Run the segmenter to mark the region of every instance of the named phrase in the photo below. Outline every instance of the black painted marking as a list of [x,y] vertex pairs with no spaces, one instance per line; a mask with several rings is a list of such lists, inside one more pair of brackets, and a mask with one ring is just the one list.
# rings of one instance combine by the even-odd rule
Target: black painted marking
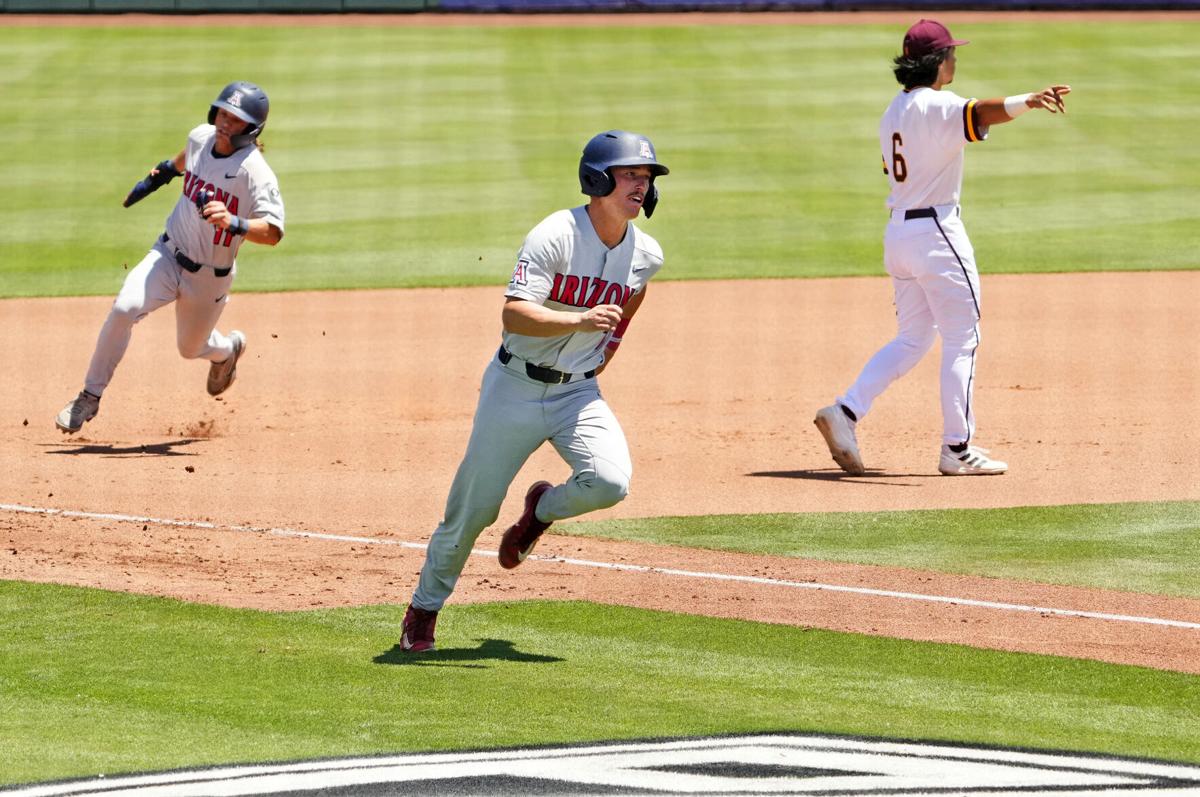
[[647,767],[652,770],[685,774],[751,779],[778,778],[806,779],[826,777],[861,777],[879,774],[874,772],[767,764],[751,763],[736,761],[721,761],[698,764]]

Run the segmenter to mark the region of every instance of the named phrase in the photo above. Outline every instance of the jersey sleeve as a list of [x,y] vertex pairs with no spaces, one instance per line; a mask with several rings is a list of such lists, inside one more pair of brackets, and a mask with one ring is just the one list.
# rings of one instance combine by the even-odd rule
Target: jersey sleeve
[[966,99],[949,91],[930,92],[935,102],[935,112],[929,116],[938,120],[938,130],[945,145],[960,148],[967,143],[978,142],[986,139],[988,130],[979,123],[978,101],[974,98]]
[[263,219],[284,233],[284,207],[276,176],[264,160],[247,169],[248,179],[247,183],[251,199],[251,208],[248,218]]
[[980,124],[977,98],[971,98],[965,102],[962,112],[963,124],[963,134],[967,142],[977,142],[987,139],[988,128]]
[[564,247],[560,236],[551,234],[546,225],[539,225],[527,237],[521,249],[505,295],[538,303],[544,303],[549,296],[556,274],[565,269]]
[[636,291],[640,291],[648,281],[658,274],[664,263],[664,255],[660,244],[656,240],[636,227],[636,243],[632,270],[636,286]]
[[213,125],[203,124],[191,130],[188,135],[185,156],[186,163],[185,168],[191,170],[199,157],[206,143],[210,141],[215,129]]

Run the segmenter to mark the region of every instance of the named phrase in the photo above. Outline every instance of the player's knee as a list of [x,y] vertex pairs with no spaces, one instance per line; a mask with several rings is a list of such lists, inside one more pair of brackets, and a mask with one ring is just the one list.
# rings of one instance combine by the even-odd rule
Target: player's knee
[[922,330],[918,332],[909,332],[902,334],[897,337],[897,342],[905,349],[910,352],[919,356],[928,351],[935,341],[937,334],[935,329],[931,328],[926,330]]
[[981,341],[981,336],[977,327],[958,330],[942,330],[943,348],[952,351],[968,351],[976,349]]
[[207,347],[207,340],[202,340],[198,342],[181,340],[177,340],[177,347],[180,355],[185,359],[194,359],[200,357]]
[[125,302],[118,298],[114,303],[110,311],[110,322],[126,326],[131,326],[139,321],[147,315],[140,302],[138,303]]
[[453,524],[457,539],[466,539],[470,541],[466,547],[469,551],[470,546],[482,531],[494,523],[499,517],[503,497],[498,501],[485,507],[473,508],[464,507],[457,511],[447,513],[447,518],[443,521],[443,525]]
[[579,480],[579,484],[595,509],[600,509],[614,506],[628,496],[630,479],[628,474],[614,465],[598,460],[595,470],[583,478]]

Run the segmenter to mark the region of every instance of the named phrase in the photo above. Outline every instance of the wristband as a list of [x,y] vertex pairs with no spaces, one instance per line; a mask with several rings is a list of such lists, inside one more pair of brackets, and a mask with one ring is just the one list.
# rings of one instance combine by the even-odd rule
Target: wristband
[[149,174],[142,180],[135,184],[123,202],[123,207],[129,207],[155,191],[163,185],[168,184],[174,177],[182,175],[176,169],[173,160],[163,160],[151,171],[157,171],[157,174]]
[[1026,102],[1032,96],[1031,92],[1026,94],[1010,96],[1004,100],[1004,107],[1005,111],[1012,119],[1032,109]]
[[173,160],[168,159],[159,163],[155,168],[162,174],[166,175],[164,182],[168,182],[176,176],[181,176],[181,172],[178,171]]
[[228,229],[235,235],[244,236],[249,232],[248,220],[238,216],[233,216]]

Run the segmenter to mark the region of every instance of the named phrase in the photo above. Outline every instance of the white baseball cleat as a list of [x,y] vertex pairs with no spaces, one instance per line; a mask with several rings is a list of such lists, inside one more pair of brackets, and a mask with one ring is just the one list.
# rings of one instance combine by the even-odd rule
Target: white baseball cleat
[[858,448],[855,433],[855,422],[848,417],[839,405],[835,403],[818,411],[815,418],[814,423],[824,438],[834,461],[846,472],[852,475],[864,475],[865,471]]
[[230,338],[233,344],[233,354],[223,362],[211,364],[207,382],[207,392],[213,396],[221,395],[236,380],[236,367],[238,359],[245,353],[246,339],[243,333],[235,330],[230,333]]
[[56,418],[56,425],[63,433],[72,434],[79,431],[86,422],[94,418],[98,413],[100,398],[83,390],[60,411]]
[[989,450],[970,445],[964,452],[954,452],[946,445],[942,445],[941,450],[939,468],[940,474],[953,476],[960,475],[996,475],[1005,473],[1008,468],[1007,463],[992,459],[987,456]]

